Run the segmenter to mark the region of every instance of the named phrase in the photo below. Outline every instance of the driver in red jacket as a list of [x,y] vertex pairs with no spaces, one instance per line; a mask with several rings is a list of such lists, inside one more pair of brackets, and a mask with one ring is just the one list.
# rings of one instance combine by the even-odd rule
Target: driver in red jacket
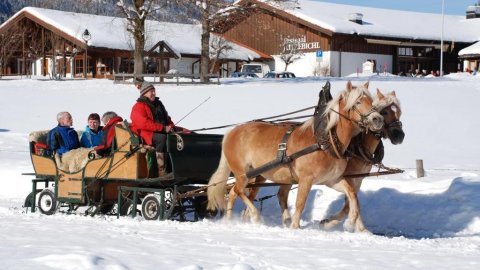
[[[131,131],[140,136],[145,144],[153,146],[156,151],[157,163],[159,170],[159,176],[163,175],[165,172],[164,154],[166,150],[166,143],[167,133],[171,132],[175,127],[163,104],[156,95],[155,87],[150,82],[143,82],[139,88],[140,92],[140,96],[132,108],[130,117],[131,119]],[[188,130],[180,128],[182,132],[189,132]]]

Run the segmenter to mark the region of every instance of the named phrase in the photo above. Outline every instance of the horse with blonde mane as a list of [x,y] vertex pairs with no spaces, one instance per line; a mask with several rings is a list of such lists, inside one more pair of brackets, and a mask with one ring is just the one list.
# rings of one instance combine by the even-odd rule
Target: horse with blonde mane
[[[371,133],[359,135],[358,142],[353,143],[354,147],[354,154],[352,159],[348,163],[343,176],[356,176],[354,177],[345,177],[337,183],[328,186],[346,195],[343,208],[337,213],[321,222],[326,229],[330,229],[334,227],[343,220],[348,212],[348,218],[345,224],[348,229],[353,229],[357,232],[368,232],[364,224],[360,214],[360,208],[357,194],[360,189],[365,174],[371,171],[373,164],[379,164],[383,158],[383,146],[381,138],[388,138],[394,145],[402,143],[405,135],[402,128],[402,124],[400,120],[401,112],[400,102],[398,100],[394,91],[384,95],[377,89],[377,96],[372,104],[380,113],[384,118],[384,126],[380,133]],[[288,200],[288,198],[283,198],[283,200]]]
[[[373,109],[373,101],[368,90],[368,83],[354,89],[349,81],[344,91],[328,104],[326,112],[321,116],[328,123],[324,132],[328,136],[316,136],[313,117],[306,121],[300,126],[280,126],[262,122],[250,122],[236,127],[225,135],[222,144],[222,152],[219,166],[209,181],[207,209],[213,211],[218,209],[226,211],[225,218],[229,219],[232,215],[232,210],[236,195],[240,197],[247,207],[254,222],[260,219],[258,211],[245,193],[245,189],[251,179],[255,177],[249,173],[252,169],[261,167],[270,163],[273,159],[286,158],[286,162],[262,172],[260,176],[279,184],[298,184],[298,194],[296,200],[296,209],[292,219],[291,228],[300,228],[300,218],[312,185],[321,183],[333,185],[339,181],[347,165],[347,161],[343,156],[352,138],[362,132],[370,131],[379,131],[383,126],[383,117]],[[235,196],[229,196],[227,206],[225,200],[227,180],[231,172],[235,177],[234,192]]]
[[[364,224],[360,214],[360,207],[357,194],[359,190],[365,175],[371,171],[372,165],[380,163],[383,158],[383,145],[380,138],[389,138],[393,145],[402,143],[405,135],[402,129],[402,123],[400,122],[401,110],[399,102],[394,91],[384,95],[377,88],[377,93],[373,103],[374,108],[384,117],[384,126],[380,132],[374,133],[362,133],[353,138],[348,150],[353,152],[352,157],[348,162],[342,179],[335,183],[326,183],[327,186],[345,194],[345,199],[343,208],[337,213],[321,222],[325,229],[331,229],[341,222],[348,213],[348,217],[346,225],[347,229],[359,232],[368,232]],[[291,219],[289,214],[287,205],[289,192],[290,192],[292,185],[284,185],[279,187],[277,195],[282,212],[282,222],[287,225]],[[259,190],[254,189],[249,196],[252,202]],[[257,179],[254,183],[261,183],[265,181],[264,179]],[[325,93],[328,97],[329,92]]]

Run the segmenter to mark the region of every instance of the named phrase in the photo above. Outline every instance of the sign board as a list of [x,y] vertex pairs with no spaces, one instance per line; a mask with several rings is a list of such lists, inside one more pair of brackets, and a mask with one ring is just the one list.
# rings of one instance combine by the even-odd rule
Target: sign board
[[322,58],[323,56],[323,51],[321,50],[317,51],[316,52],[316,57],[318,58]]

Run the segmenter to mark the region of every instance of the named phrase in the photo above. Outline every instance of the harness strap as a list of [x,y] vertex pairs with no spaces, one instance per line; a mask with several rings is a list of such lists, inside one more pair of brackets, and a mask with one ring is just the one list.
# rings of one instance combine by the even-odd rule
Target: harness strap
[[287,142],[289,138],[296,126],[291,126],[286,132],[283,137],[281,141],[278,145],[277,155],[275,159],[259,167],[255,168],[252,169],[247,172],[246,173],[246,177],[249,178],[253,178],[265,172],[270,170],[283,164],[288,163],[291,161],[289,156],[286,155],[287,146]]
[[286,132],[284,135],[280,144],[278,144],[277,159],[282,161],[288,157],[286,154],[287,147],[287,143],[290,136],[295,128],[295,126],[291,126]]
[[249,170],[246,174],[247,178],[253,178],[263,173],[276,167],[287,163],[291,163],[294,160],[300,157],[311,153],[317,151],[321,149],[320,145],[316,143],[305,148],[290,155],[291,156],[287,156],[282,160],[276,159],[269,162],[259,167]]
[[339,151],[339,147],[335,141],[335,139],[339,139],[334,137],[331,130],[329,130],[329,140],[332,147],[336,156],[336,158],[341,159],[342,159],[342,156]]

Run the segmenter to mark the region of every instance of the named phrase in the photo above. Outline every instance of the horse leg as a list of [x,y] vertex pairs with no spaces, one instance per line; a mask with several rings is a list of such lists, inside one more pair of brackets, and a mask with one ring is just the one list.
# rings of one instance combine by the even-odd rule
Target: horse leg
[[345,224],[345,228],[350,231],[361,232],[368,232],[363,223],[360,212],[360,207],[357,195],[358,188],[357,188],[352,184],[345,181],[344,189],[348,202],[344,203],[350,205],[348,213],[348,218]]
[[343,207],[340,211],[333,215],[328,218],[325,219],[320,222],[324,229],[325,229],[329,230],[333,228],[342,221],[349,212],[350,208],[349,201],[347,194],[348,190],[352,188],[351,187],[347,180],[343,179],[333,185],[328,186],[336,190],[345,194]]
[[[249,188],[249,193],[248,197],[251,202],[252,202],[255,200],[258,193],[260,189],[260,187],[253,187]],[[260,184],[266,182],[266,178],[262,177],[264,176],[258,175],[252,183],[255,184]],[[245,219],[247,219],[251,217],[248,207],[243,212],[242,217]]]
[[300,222],[301,214],[302,214],[310,191],[312,186],[312,181],[308,181],[301,183],[298,186],[298,190],[295,207],[296,207],[295,211],[292,218],[291,228],[294,229],[298,229],[300,226]]
[[234,189],[235,189],[236,183],[235,184],[230,190],[227,203],[226,211],[225,215],[225,219],[227,220],[231,219],[233,211],[233,207],[236,199],[237,198],[237,194]]
[[288,209],[288,198],[292,185],[281,185],[279,188],[277,195],[279,204],[281,209],[282,217],[282,224],[286,226],[290,225],[292,220]]
[[355,226],[355,232],[365,232],[369,233],[368,229],[366,229],[361,216],[360,208],[360,204],[358,198],[358,192],[360,189],[361,184],[363,179],[359,178],[360,179],[354,179],[351,181],[349,181],[349,185],[353,188],[353,194],[352,199],[349,199],[352,204],[352,200],[356,203],[355,210],[353,206],[351,208],[349,212],[349,220],[355,220],[354,224]]
[[[248,183],[248,180],[245,175],[244,175],[239,178],[237,178],[237,180],[236,184],[234,188],[235,193],[239,196],[247,207],[247,211],[248,211],[251,217],[252,221],[256,222],[260,221],[260,217],[258,211],[251,201],[246,195],[244,192],[246,187]],[[240,183],[244,183],[241,186]],[[241,181],[237,181],[240,180],[241,178]]]
[[344,204],[342,209],[335,214],[326,219],[323,220],[319,223],[324,226],[322,227],[327,230],[331,230],[333,228],[343,220],[349,211],[349,202],[346,196],[344,198]]

